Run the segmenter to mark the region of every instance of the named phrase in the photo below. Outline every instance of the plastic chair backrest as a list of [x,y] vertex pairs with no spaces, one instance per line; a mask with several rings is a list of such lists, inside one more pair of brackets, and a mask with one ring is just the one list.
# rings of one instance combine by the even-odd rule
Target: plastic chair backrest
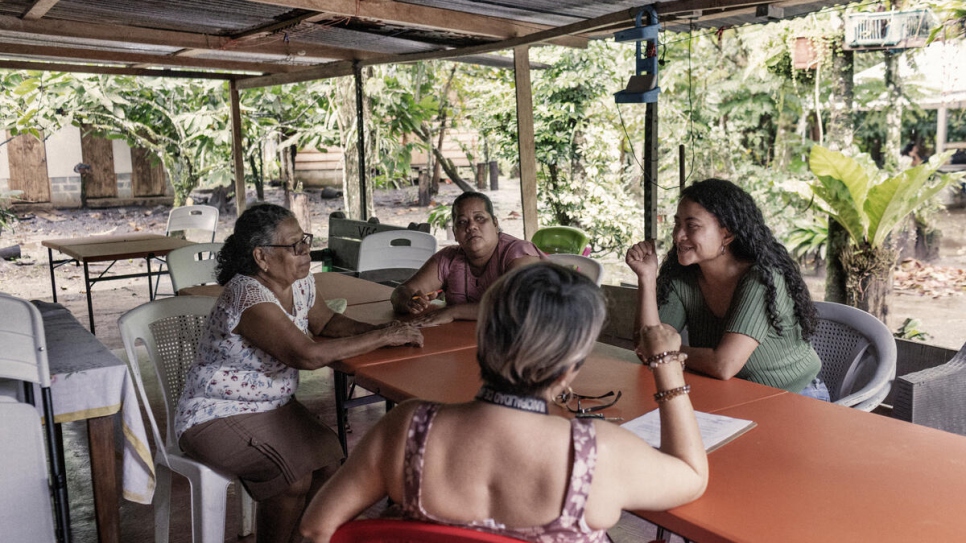
[[42,317],[40,311],[28,301],[0,293],[0,315],[4,315],[0,322],[0,378],[36,383],[42,387],[50,387],[50,375]]
[[29,405],[0,397],[0,456],[3,460],[3,467],[0,471],[0,524],[5,541],[24,543],[53,543],[56,539],[43,431],[40,416],[36,409]]
[[[188,478],[191,486],[191,517],[193,541],[224,541],[227,486],[234,479],[184,455],[177,444],[174,428],[174,412],[184,386],[186,372],[193,362],[209,314],[218,299],[204,296],[175,296],[146,303],[127,312],[117,319],[130,370],[150,424],[156,446],[155,464],[163,466]],[[155,372],[162,394],[167,424],[165,438],[161,437],[155,415],[147,394],[140,367],[137,349],[137,343],[143,344]],[[155,542],[167,543],[170,508],[170,475],[167,470],[158,469],[158,483],[154,498],[155,516]],[[251,522],[254,517],[254,503],[246,492],[242,492],[241,511],[242,522],[239,536],[243,537],[251,533]]]
[[204,205],[194,205],[172,208],[169,214],[165,235],[170,235],[174,232],[184,232],[186,237],[189,230],[201,231],[209,236],[205,241],[213,242],[216,234],[219,216],[219,211],[216,207]]
[[532,237],[531,242],[542,251],[547,254],[567,253],[570,254],[582,254],[589,243],[590,239],[586,233],[579,229],[567,226],[549,226],[537,230]]
[[362,239],[360,244],[357,271],[361,272],[378,269],[396,268],[419,269],[437,250],[437,241],[434,235],[414,230],[391,230],[371,234]]
[[[154,434],[155,443],[164,443],[166,447],[158,447],[158,455],[167,456],[166,448],[178,448],[174,430],[175,409],[184,386],[186,372],[194,360],[207,318],[217,299],[204,296],[178,296],[145,303],[123,314],[118,320],[118,324],[132,374]],[[138,361],[136,344],[142,343],[154,367],[163,398],[166,422],[166,435],[162,437],[148,399]]]
[[818,315],[818,325],[810,342],[823,363],[819,374],[828,387],[831,399],[835,403],[867,411],[874,409],[888,394],[895,378],[897,353],[896,342],[888,327],[869,313],[854,307],[831,302],[814,302]]
[[[65,538],[70,531],[70,517],[66,481],[66,470],[63,452],[57,445],[58,440],[55,428],[50,374],[43,320],[40,310],[29,301],[4,294],[0,294],[0,349],[0,381],[5,381],[0,401],[23,400],[36,405],[37,400],[30,385],[20,387],[23,392],[17,391],[17,384],[35,384],[40,386],[40,402],[44,418],[48,422],[42,427],[45,437],[46,459],[43,452],[36,453],[42,459],[45,471],[49,465],[57,530]],[[10,439],[5,434],[3,440]]]
[[589,278],[599,286],[602,284],[604,276],[604,269],[602,264],[596,260],[582,255],[562,253],[548,255],[548,258],[553,262],[576,270]]
[[217,264],[217,254],[224,244],[220,242],[214,243],[202,243],[179,248],[171,251],[167,256],[167,263],[174,292],[177,293],[181,289],[192,286],[216,283],[215,269]]
[[518,543],[520,540],[506,536],[479,531],[471,529],[417,521],[389,519],[366,519],[351,521],[338,528],[331,538],[329,543],[495,543]]

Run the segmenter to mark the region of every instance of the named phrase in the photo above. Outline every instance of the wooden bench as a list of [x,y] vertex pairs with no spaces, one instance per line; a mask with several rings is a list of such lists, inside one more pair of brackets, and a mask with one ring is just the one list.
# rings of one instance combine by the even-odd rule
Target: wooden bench
[[381,224],[377,218],[373,217],[366,221],[347,219],[344,212],[338,211],[329,214],[328,247],[331,253],[333,271],[357,275],[359,256],[359,249],[362,239],[369,235],[379,232],[397,230],[413,230],[430,233],[430,223],[412,223],[406,227],[385,224]]

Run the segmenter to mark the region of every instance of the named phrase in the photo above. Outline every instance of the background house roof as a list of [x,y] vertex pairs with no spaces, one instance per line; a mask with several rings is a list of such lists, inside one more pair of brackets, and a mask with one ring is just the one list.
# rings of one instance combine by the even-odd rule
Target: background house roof
[[[0,68],[117,73],[249,80],[240,84],[240,88],[352,74],[353,62],[365,65],[442,58],[492,64],[510,61],[486,53],[532,43],[552,43],[581,48],[591,39],[609,38],[615,31],[633,26],[633,19],[643,3],[638,0],[110,0],[6,0],[0,3]],[[666,30],[734,26],[796,16],[842,2],[838,0],[793,0],[768,4],[760,0],[677,0],[653,3]]]

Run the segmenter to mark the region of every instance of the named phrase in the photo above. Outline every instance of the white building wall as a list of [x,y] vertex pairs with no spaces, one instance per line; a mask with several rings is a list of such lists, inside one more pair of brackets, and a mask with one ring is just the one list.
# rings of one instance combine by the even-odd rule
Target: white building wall
[[121,140],[112,140],[113,150],[113,157],[116,174],[131,174],[133,170],[131,155],[131,149],[125,141]]
[[49,137],[46,142],[48,177],[75,177],[79,175],[73,170],[77,164],[82,162],[82,153],[80,131],[79,127],[69,126],[61,129]]
[[79,127],[69,126],[61,129],[49,137],[46,141],[47,168],[51,186],[51,204],[60,207],[77,207],[81,205],[80,196],[80,175],[74,171],[74,167],[82,161],[82,153],[80,131]]
[[129,198],[133,196],[132,175],[133,169],[130,148],[126,142],[122,140],[112,140],[112,148],[114,165],[117,182],[118,198]]

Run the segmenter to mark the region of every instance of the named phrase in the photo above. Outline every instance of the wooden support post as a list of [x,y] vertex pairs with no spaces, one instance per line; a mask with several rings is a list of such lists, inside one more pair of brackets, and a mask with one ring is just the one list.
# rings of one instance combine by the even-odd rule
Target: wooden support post
[[495,191],[499,189],[499,166],[497,161],[489,161],[489,168],[490,190]]
[[239,216],[243,213],[246,208],[246,194],[244,172],[244,154],[242,146],[242,129],[239,92],[235,80],[229,80],[229,87],[231,114],[232,136],[232,152],[234,165],[235,185],[235,195],[236,211]]
[[476,164],[476,183],[477,189],[482,190],[486,190],[487,186],[486,177],[486,164],[481,162]]
[[518,146],[520,166],[520,174],[521,200],[525,239],[529,240],[538,229],[537,212],[537,189],[532,94],[529,66],[528,46],[514,47],[514,69],[516,92],[518,135]]
[[429,206],[431,200],[430,181],[430,175],[426,169],[420,169],[418,176],[418,201],[417,205],[421,207]]

